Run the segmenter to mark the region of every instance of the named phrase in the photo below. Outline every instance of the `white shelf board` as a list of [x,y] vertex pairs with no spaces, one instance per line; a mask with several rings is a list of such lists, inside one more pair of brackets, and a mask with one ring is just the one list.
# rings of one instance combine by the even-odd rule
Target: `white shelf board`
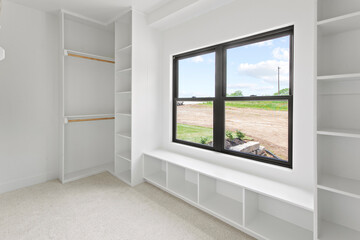
[[245,227],[266,239],[273,240],[313,240],[313,232],[306,229],[300,227],[291,223],[275,217],[266,213],[259,211],[256,215],[253,220],[248,223]]
[[131,132],[120,132],[116,134],[118,135],[116,136],[122,137],[127,139],[131,139]]
[[316,78],[320,81],[334,81],[338,80],[347,81],[356,80],[360,80],[360,73],[357,73],[353,74],[348,74],[330,75],[319,76]]
[[354,95],[360,95],[360,92],[331,92],[331,93],[329,92],[327,93],[320,93],[317,95],[324,96],[333,96],[340,95],[338,96]]
[[317,23],[319,29],[321,33],[325,35],[332,34],[336,34],[344,32],[349,31],[360,29],[360,12],[356,12],[354,13],[348,14],[333,18],[324,20]]
[[64,183],[65,183],[73,181],[90,176],[107,171],[112,172],[113,172],[114,168],[114,163],[109,163],[101,165],[95,167],[89,168],[74,172],[65,174],[64,179]]
[[179,154],[161,149],[160,149],[144,153],[158,159],[201,173],[205,175],[244,187],[258,193],[278,199],[307,210],[314,211],[314,200],[312,192],[309,192],[305,190],[282,183],[249,174],[223,167]]
[[125,152],[122,152],[117,154],[116,156],[120,158],[124,159],[128,161],[131,161],[131,152],[129,151]]
[[133,69],[131,68],[125,68],[127,69],[123,69],[117,70],[117,73],[122,73],[123,72],[130,71]]
[[73,54],[82,56],[86,57],[99,59],[107,61],[115,61],[115,59],[114,58],[102,56],[88,53],[81,52],[67,49],[64,49],[64,55],[67,56],[69,55],[67,54]]
[[332,136],[345,137],[356,138],[360,138],[360,130],[353,130],[335,129],[321,129],[317,131],[317,134],[322,135]]
[[131,91],[122,91],[120,92],[116,92],[116,94],[131,94]]
[[125,113],[117,112],[116,115],[124,116],[131,117],[131,113]]
[[242,225],[243,209],[243,204],[240,202],[232,199],[220,194],[215,194],[211,196],[205,201],[201,202],[200,201],[200,205],[205,208],[215,213],[219,216],[223,218],[225,218],[237,224]]
[[325,190],[352,197],[360,199],[360,180],[355,180],[327,174],[321,174],[320,176],[319,174],[319,179],[318,188]]
[[164,171],[159,171],[155,173],[148,176],[143,177],[150,182],[154,183],[155,184],[159,185],[163,187],[166,187],[166,172]]
[[173,192],[181,196],[182,197],[187,199],[196,203],[197,201],[197,184],[186,181],[184,181],[176,185],[172,184],[171,187],[169,183],[168,189]]
[[131,185],[131,170],[127,170],[123,172],[122,172],[117,175],[118,178],[123,181],[130,185]]
[[360,238],[360,232],[343,226],[326,221],[321,221],[320,224],[320,228],[321,230],[319,236],[319,240],[359,240]]
[[120,52],[128,49],[132,47],[132,44],[128,45],[124,47],[122,47],[116,50],[116,52]]
[[113,117],[116,115],[112,113],[113,114],[98,114],[82,115],[78,115],[64,116],[64,118],[72,119],[77,118],[87,118],[96,117],[94,118],[99,117]]

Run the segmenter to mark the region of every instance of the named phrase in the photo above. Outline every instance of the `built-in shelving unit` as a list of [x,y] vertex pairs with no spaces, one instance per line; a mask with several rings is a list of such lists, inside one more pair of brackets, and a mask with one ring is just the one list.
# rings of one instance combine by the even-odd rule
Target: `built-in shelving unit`
[[115,122],[115,129],[116,133],[115,140],[115,174],[126,183],[131,185],[131,159],[132,141],[131,137],[132,133],[132,123],[131,112],[132,106],[131,102],[132,92],[132,73],[131,69],[132,65],[132,14],[130,10],[129,12],[120,17],[115,23],[116,34],[115,49],[115,57],[116,61],[115,66],[115,74],[116,78],[115,87],[115,111],[117,114]]
[[360,146],[360,111],[358,107],[360,100],[360,53],[360,44],[358,40],[360,36],[360,1],[354,0],[337,1],[333,0],[317,0],[318,8],[317,69],[318,74],[317,81],[317,110],[318,114],[317,131],[317,170],[316,217],[315,239],[326,240],[344,239],[351,240],[360,239],[360,176],[358,172],[360,165],[359,157],[356,151]]
[[60,60],[61,98],[61,132],[62,138],[61,145],[62,153],[60,159],[60,180],[65,183],[105,171],[114,172],[114,98],[113,94],[114,86],[114,64],[115,60],[114,49],[114,43],[115,35],[114,31],[93,21],[61,11],[59,19],[61,27],[61,38],[59,52]]
[[145,15],[135,10],[130,10],[119,16],[115,22],[115,92],[114,90],[115,102],[115,175],[128,184],[133,186],[143,182],[142,152],[147,149],[153,143],[147,139],[149,135],[148,133],[152,127],[149,125],[151,117],[149,112],[153,107],[149,104],[154,101],[148,97],[150,88],[148,83],[150,74],[149,73],[148,66],[153,56],[149,52],[148,44],[153,44],[150,34],[152,30],[148,27]]
[[144,154],[144,177],[146,181],[182,199],[192,205],[259,239],[280,240],[284,239],[307,240],[313,239],[313,198],[312,193],[283,184],[208,163],[164,150],[159,149]]

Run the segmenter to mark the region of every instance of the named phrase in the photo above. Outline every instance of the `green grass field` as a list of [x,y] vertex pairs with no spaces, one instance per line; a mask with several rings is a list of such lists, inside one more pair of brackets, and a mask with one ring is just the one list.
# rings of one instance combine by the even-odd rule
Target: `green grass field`
[[212,141],[213,131],[213,129],[204,127],[196,126],[181,124],[177,124],[177,139],[196,143],[200,143],[201,137],[209,137],[208,141]]
[[[225,106],[227,107],[246,108],[251,108],[268,110],[277,111],[288,111],[288,106],[287,101],[233,101],[231,102],[226,102]],[[205,104],[211,106],[214,104],[211,102],[207,102],[203,104]]]

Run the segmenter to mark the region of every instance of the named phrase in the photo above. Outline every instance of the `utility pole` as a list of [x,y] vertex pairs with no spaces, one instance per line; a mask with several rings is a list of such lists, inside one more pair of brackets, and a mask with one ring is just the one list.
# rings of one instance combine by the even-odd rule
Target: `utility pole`
[[280,67],[278,67],[278,93],[280,96]]

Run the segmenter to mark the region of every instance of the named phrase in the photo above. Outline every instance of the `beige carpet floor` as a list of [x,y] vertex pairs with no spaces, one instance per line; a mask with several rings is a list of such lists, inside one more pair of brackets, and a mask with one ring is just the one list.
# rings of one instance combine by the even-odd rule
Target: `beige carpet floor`
[[236,239],[247,240],[254,239],[249,236],[230,226],[147,183],[142,184],[134,188],[129,187],[108,173],[103,173],[63,185],[56,180],[0,195],[0,240],[7,240],[94,240],[191,240],[214,239],[229,240]]

